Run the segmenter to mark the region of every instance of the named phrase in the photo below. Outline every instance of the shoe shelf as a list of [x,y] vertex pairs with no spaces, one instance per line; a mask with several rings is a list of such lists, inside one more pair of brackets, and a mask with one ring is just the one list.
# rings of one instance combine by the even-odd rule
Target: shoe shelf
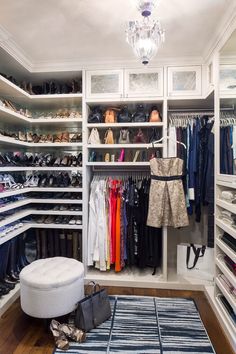
[[64,106],[73,107],[81,101],[82,103],[82,97],[83,97],[82,93],[78,93],[74,94],[73,93],[65,94],[58,94],[36,95],[31,95],[7,79],[0,75],[0,88],[1,96],[7,98],[14,98],[14,102],[22,105],[26,105],[30,107],[40,108],[55,107],[59,107],[60,108]]
[[234,275],[229,269],[224,262],[224,261],[218,258],[216,258],[216,264],[217,266],[220,270],[227,278],[234,287],[235,289],[236,287],[236,276],[234,276]]
[[82,119],[80,118],[30,118],[23,115],[7,108],[2,106],[0,106],[0,119],[2,123],[4,122],[13,124],[30,125],[28,124],[37,125],[51,125],[55,124],[60,125],[60,124],[64,125],[68,125],[68,127],[74,126],[80,123],[82,124]]
[[[143,149],[150,148],[151,146],[151,144],[140,144],[142,143],[137,144],[133,143],[134,144],[89,144],[86,146],[90,149],[119,149],[123,148],[128,149]],[[155,148],[162,148],[163,146],[163,144],[155,144]]]
[[5,218],[4,220],[0,221],[0,228],[16,221],[28,216],[32,214],[32,210],[28,209],[26,209],[22,211],[19,211],[10,216]]
[[100,129],[115,128],[120,129],[125,127],[134,128],[142,128],[157,127],[161,127],[164,125],[163,122],[156,122],[134,123],[130,122],[132,123],[89,123],[87,124],[87,128],[95,128]]
[[216,245],[227,255],[236,263],[236,254],[226,243],[221,240],[222,239],[217,238],[216,241]]
[[236,214],[236,204],[235,204],[219,199],[219,197],[216,201],[216,205],[217,205],[232,212],[232,213]]
[[29,204],[29,200],[31,199],[25,198],[24,199],[9,203],[4,206],[0,208],[0,213],[6,212],[6,211],[14,209]]
[[[28,203],[35,203],[52,204],[83,204],[83,201],[80,199],[59,199],[55,198],[50,199],[38,198],[30,198],[29,200],[28,198]],[[1,212],[1,208],[0,210]]]
[[25,147],[34,148],[38,147],[45,148],[52,147],[50,148],[67,147],[77,147],[75,148],[81,147],[83,146],[82,142],[78,143],[72,142],[51,143],[31,143],[14,139],[14,138],[4,136],[0,136],[0,144],[13,145],[21,146]]
[[59,229],[72,229],[81,230],[83,229],[83,225],[79,225],[61,224],[50,223],[52,224],[36,223],[31,223],[30,226],[32,228],[42,228]]
[[1,297],[0,300],[0,317],[2,316],[4,312],[8,309],[19,296],[20,294],[20,283],[18,283],[14,286],[16,287],[8,293],[8,294]]
[[12,196],[25,193],[32,192],[73,192],[82,192],[83,190],[82,188],[72,187],[31,187],[29,188],[22,188],[10,190],[4,192],[0,192],[0,198],[3,198]]
[[218,218],[216,218],[216,225],[236,239],[236,228],[234,228],[228,224],[224,223],[223,221]]
[[87,161],[86,166],[94,166],[111,167],[120,167],[125,166],[136,167],[140,166],[139,167],[145,166],[143,167],[150,166],[150,162],[146,162],[146,161],[144,162],[88,162]]
[[11,166],[7,167],[1,167],[1,172],[6,172],[25,171],[39,171],[37,172],[44,171],[49,171],[53,172],[60,171],[73,171],[77,173],[78,172],[82,172],[82,167],[69,167],[65,166],[55,167],[51,166],[53,167],[44,166],[46,167],[38,166],[40,167],[28,166],[27,167],[21,166]]
[[63,210],[31,210],[31,213],[29,214],[36,215],[56,215],[73,216],[82,216],[83,214],[83,212],[81,211]]
[[1,231],[0,234],[0,245],[19,235],[30,229],[30,227],[31,227],[29,223],[27,223],[22,226],[5,235],[1,235]]
[[236,298],[226,289],[224,285],[217,276],[216,280],[216,284],[222,293],[228,301],[236,313]]

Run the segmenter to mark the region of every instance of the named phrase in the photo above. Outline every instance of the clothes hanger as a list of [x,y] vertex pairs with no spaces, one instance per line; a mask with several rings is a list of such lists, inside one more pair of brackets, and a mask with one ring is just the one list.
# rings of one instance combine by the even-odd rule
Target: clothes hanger
[[156,146],[154,146],[155,144],[160,142],[164,140],[165,139],[167,139],[179,144],[183,145],[184,148],[187,149],[186,145],[183,143],[177,140],[175,140],[171,138],[168,136],[164,136],[158,140],[151,143],[150,145],[154,148]]

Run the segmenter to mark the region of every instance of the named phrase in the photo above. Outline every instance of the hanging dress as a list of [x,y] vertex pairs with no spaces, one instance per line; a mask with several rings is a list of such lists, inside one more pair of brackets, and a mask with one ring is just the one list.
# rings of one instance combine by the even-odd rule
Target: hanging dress
[[151,182],[149,196],[149,205],[147,221],[147,225],[158,228],[165,226],[172,226],[176,228],[186,226],[189,224],[186,206],[186,203],[182,180],[183,168],[183,159],[172,157],[174,158],[154,158],[150,160],[151,176]]

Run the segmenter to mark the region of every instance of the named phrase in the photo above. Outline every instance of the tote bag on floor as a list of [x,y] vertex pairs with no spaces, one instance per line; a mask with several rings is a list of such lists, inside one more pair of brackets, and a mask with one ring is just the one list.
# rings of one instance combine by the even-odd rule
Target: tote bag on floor
[[177,274],[182,276],[196,278],[206,280],[213,281],[214,275],[214,248],[207,248],[206,246],[190,244],[179,244],[177,247]]

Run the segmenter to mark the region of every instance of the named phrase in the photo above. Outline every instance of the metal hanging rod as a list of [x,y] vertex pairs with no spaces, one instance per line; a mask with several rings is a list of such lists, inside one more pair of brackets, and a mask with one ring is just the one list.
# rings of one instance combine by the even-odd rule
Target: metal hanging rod
[[213,112],[213,111],[212,107],[211,109],[197,109],[191,108],[193,109],[168,109],[168,112],[171,112],[169,113],[174,112],[174,113],[181,112],[179,113],[184,112],[196,113],[203,112],[208,112],[206,113],[210,112],[208,111]]
[[[150,166],[149,165],[145,165],[143,166],[122,166],[122,170],[120,172],[119,170],[120,166],[115,167],[107,166],[108,169],[109,167],[109,171],[104,170],[104,166],[103,168],[98,168],[100,167],[93,166],[93,172],[101,175],[104,174],[104,176],[108,176],[110,172],[114,174],[114,171],[118,177],[119,174],[123,175],[125,173],[131,173],[136,174],[141,173],[145,174],[150,168]],[[142,170],[139,169],[142,168]]]

